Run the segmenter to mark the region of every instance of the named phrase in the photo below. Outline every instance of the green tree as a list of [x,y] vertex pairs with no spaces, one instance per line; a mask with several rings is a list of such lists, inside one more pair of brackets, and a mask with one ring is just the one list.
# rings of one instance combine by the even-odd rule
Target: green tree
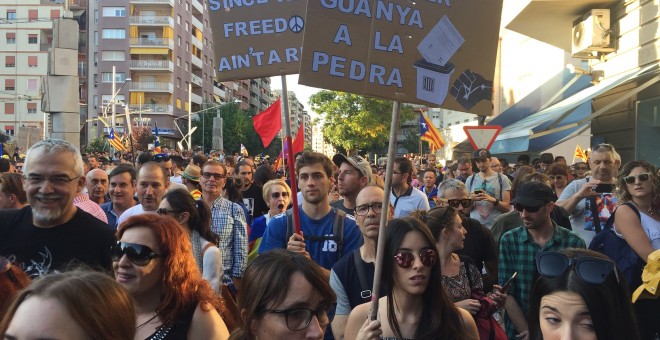
[[[381,149],[388,143],[390,133],[391,117],[393,102],[354,94],[333,91],[323,90],[311,96],[309,102],[311,109],[323,118],[323,133],[324,139],[336,148],[350,153],[357,150],[361,150],[369,152]],[[413,110],[408,107],[401,107],[400,122],[413,118]]]
[[84,149],[87,153],[100,152],[109,150],[109,146],[106,140],[107,139],[103,137],[100,137],[93,139]]
[[405,134],[405,138],[402,143],[402,146],[406,149],[408,153],[419,153],[420,139],[419,129],[409,129]]

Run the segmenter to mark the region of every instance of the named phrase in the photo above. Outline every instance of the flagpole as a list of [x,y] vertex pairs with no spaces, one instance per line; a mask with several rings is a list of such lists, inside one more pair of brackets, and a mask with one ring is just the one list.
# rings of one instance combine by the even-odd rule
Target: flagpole
[[298,202],[297,195],[297,186],[295,168],[294,163],[295,161],[293,153],[292,139],[289,112],[288,93],[286,79],[286,75],[281,75],[282,87],[283,96],[282,94],[284,115],[286,139],[286,144],[288,148],[288,156],[289,162],[288,162],[292,195],[293,210],[293,214],[294,229],[297,234],[301,234]]

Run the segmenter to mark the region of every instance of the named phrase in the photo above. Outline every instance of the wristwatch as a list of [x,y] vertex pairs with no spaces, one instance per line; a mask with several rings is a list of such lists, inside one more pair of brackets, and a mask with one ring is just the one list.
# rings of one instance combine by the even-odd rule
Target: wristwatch
[[495,202],[493,203],[494,207],[497,207],[500,202],[500,200],[496,198]]

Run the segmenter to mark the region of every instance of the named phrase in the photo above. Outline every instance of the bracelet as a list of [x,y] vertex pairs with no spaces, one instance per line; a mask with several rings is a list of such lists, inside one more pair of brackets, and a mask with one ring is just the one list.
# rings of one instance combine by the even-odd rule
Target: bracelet
[[495,208],[496,207],[499,205],[500,201],[500,200],[496,198],[496,200],[493,204]]

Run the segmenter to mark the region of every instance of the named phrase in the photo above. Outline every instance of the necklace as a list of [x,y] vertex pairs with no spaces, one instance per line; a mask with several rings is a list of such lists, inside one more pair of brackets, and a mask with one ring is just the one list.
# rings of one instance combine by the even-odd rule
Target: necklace
[[143,326],[149,323],[155,319],[158,315],[154,310],[155,315],[143,323],[137,326],[136,329],[138,329]]
[[650,207],[645,209],[643,208],[638,204],[633,201],[633,202],[640,210],[644,210],[651,216],[655,215],[655,212],[653,208],[653,204],[650,205]]

